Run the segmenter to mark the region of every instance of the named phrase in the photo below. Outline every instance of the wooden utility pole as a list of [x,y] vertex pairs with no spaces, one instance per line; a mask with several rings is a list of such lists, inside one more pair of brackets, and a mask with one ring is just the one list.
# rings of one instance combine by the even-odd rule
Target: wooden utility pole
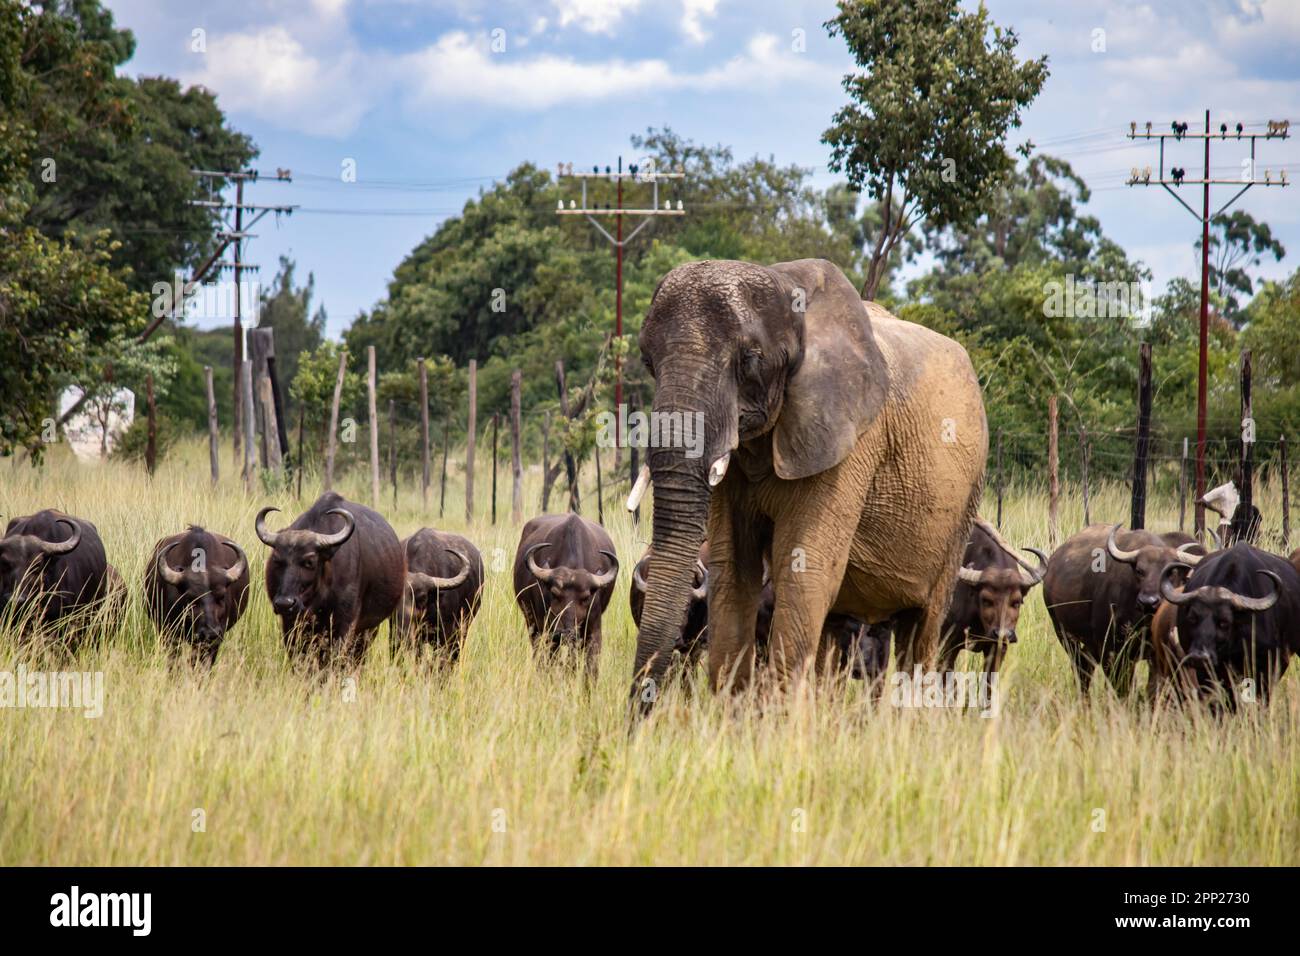
[[466,522],[473,521],[474,499],[474,471],[477,417],[477,363],[475,359],[470,359],[468,369],[468,420],[466,462],[466,489],[465,496]]
[[1000,427],[997,432],[996,453],[996,526],[1001,531],[1003,515],[1003,431]]
[[152,477],[156,468],[156,410],[153,375],[149,373],[146,378],[147,414],[147,439],[145,460],[147,473]]
[[380,482],[379,461],[379,450],[377,420],[377,388],[376,355],[374,346],[367,346],[368,372],[367,378],[368,394],[368,412],[370,431],[370,460],[371,472],[372,508],[378,511]]
[[242,365],[244,358],[241,282],[244,265],[242,257],[243,241],[243,195],[244,177],[236,179],[236,201],[235,210],[234,271],[233,336],[232,367],[234,374],[234,387],[233,406],[235,425],[233,440],[236,462],[240,453],[243,442],[242,430],[247,417],[243,413],[245,395],[242,386]]
[[240,364],[240,386],[244,400],[241,405],[243,424],[242,434],[243,442],[243,460],[242,475],[246,493],[251,493],[255,467],[254,434],[255,436],[254,405],[252,394],[252,362],[245,358]]
[[430,445],[427,372],[425,360],[422,356],[417,360],[419,377],[421,434],[422,482],[421,486],[422,494],[422,510],[427,513],[430,478]]
[[518,369],[514,369],[511,379],[511,417],[510,421],[512,449],[512,492],[511,519],[513,524],[518,525],[522,520],[522,475],[521,452],[521,386],[522,372]]
[[1147,478],[1150,444],[1150,425],[1152,398],[1152,352],[1150,343],[1143,342],[1140,346],[1138,396],[1138,414],[1134,461],[1130,522],[1130,529],[1136,530],[1145,528],[1145,509],[1147,494]]
[[1250,350],[1243,350],[1240,357],[1240,395],[1241,417],[1240,469],[1241,473],[1240,504],[1245,515],[1250,515],[1253,504],[1253,477],[1254,449],[1256,438],[1252,399],[1252,356]]
[[323,491],[332,490],[341,395],[345,379],[347,359],[347,353],[345,349],[339,356],[339,365],[333,393],[329,431],[327,441],[327,451]]
[[[1210,110],[1205,110],[1204,133],[1189,131],[1189,123],[1173,121],[1170,132],[1152,132],[1152,122],[1145,123],[1145,133],[1138,133],[1138,123],[1131,121],[1128,139],[1158,139],[1160,150],[1158,171],[1153,179],[1149,165],[1141,174],[1135,166],[1127,185],[1159,185],[1178,201],[1201,225],[1201,272],[1197,414],[1197,446],[1195,468],[1197,505],[1195,526],[1198,539],[1205,532],[1204,506],[1199,503],[1205,493],[1205,471],[1208,365],[1209,313],[1209,234],[1211,221],[1224,212],[1252,186],[1288,186],[1285,174],[1275,178],[1267,174],[1260,180],[1256,167],[1256,142],[1261,139],[1287,139],[1289,134],[1289,121],[1267,121],[1267,133],[1247,133],[1239,122],[1232,131],[1222,122],[1217,132],[1212,132]],[[1250,161],[1242,160],[1242,175],[1214,179],[1211,174],[1210,147],[1211,139],[1244,141],[1249,143]],[[1166,141],[1204,140],[1204,178],[1200,180],[1188,179],[1184,168],[1170,167],[1166,176],[1165,155]],[[1211,214],[1210,185],[1229,185],[1238,191],[1221,207]],[[1202,185],[1202,210],[1198,213],[1172,188]]]
[[219,442],[217,408],[213,380],[213,371],[211,366],[205,366],[204,370],[208,412],[209,450],[211,482],[215,488],[219,478]]
[[1049,544],[1051,549],[1055,549],[1059,540],[1059,523],[1058,516],[1059,494],[1059,458],[1058,433],[1057,395],[1050,395],[1048,401],[1049,433],[1048,458],[1050,488],[1049,493]]

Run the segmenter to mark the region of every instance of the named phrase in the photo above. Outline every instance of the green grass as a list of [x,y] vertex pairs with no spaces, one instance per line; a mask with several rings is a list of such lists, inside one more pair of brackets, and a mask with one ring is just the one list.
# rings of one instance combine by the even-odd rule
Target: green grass
[[[462,482],[452,475],[445,522],[421,515],[418,487],[405,487],[395,512],[387,488],[380,504],[401,536],[426,523],[466,533],[482,548],[489,568],[487,594],[458,669],[443,678],[392,664],[383,634],[355,683],[315,684],[287,667],[262,584],[263,547],[251,528],[257,507],[275,502],[291,517],[303,506],[290,496],[245,495],[234,479],[208,489],[205,444],[182,446],[150,482],[136,465],[78,466],[57,449],[43,470],[5,465],[0,510],[7,517],[54,505],[94,521],[132,593],[125,626],[67,667],[105,672],[105,714],[92,720],[73,710],[0,709],[0,864],[1296,864],[1300,858],[1300,685],[1288,674],[1268,711],[1255,707],[1227,719],[1118,701],[1101,685],[1084,706],[1035,590],[1005,668],[1000,716],[871,705],[857,687],[769,710],[701,694],[668,693],[652,721],[629,739],[624,708],[636,636],[627,609],[628,572],[646,537],[613,505],[605,513],[623,563],[606,635],[599,682],[587,696],[573,674],[535,669],[508,577],[519,528],[509,523],[509,478],[503,468],[498,525],[489,525],[490,473],[478,482],[479,520],[465,524]],[[252,602],[206,681],[168,668],[139,603],[143,562],[154,540],[191,522],[230,534],[246,548],[254,567]],[[1047,546],[1046,499],[1039,493],[1011,492],[1003,532],[1013,541]],[[1093,493],[1093,520],[1125,520],[1128,493],[1117,485]],[[0,634],[0,670],[14,671],[23,658],[10,634]],[[1077,494],[1066,489],[1060,522],[1068,532],[1081,524]],[[1152,502],[1151,527],[1176,525],[1176,503]],[[527,473],[525,518],[537,511],[539,476]],[[346,475],[339,490],[365,502],[361,475]],[[1276,496],[1265,488],[1261,509],[1276,517]]]

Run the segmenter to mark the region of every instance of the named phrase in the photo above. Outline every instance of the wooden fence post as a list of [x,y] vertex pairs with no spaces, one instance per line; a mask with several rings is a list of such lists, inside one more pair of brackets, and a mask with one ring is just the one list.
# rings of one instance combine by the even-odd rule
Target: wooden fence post
[[218,418],[213,381],[213,371],[211,366],[205,366],[204,370],[208,409],[208,422],[211,481],[214,487],[218,484],[219,476]]
[[[564,456],[569,489],[569,510],[575,513],[580,513],[580,501],[578,485],[577,468],[572,452],[565,446]],[[556,381],[562,418],[567,423],[569,419],[569,408],[565,370],[563,360],[557,360],[555,364]]]
[[1001,531],[1003,514],[1003,431],[1000,427],[997,433],[996,456],[996,493],[997,505],[996,509],[997,527]]
[[259,459],[263,468],[276,472],[282,470],[283,460],[279,418],[272,373],[275,354],[274,331],[270,328],[256,328],[248,330],[248,352],[252,363],[254,399],[259,438]]
[[422,356],[417,360],[419,376],[421,435],[422,478],[422,511],[427,513],[430,481],[430,447],[427,370],[425,360]]
[[153,376],[150,372],[146,378],[147,414],[147,438],[145,460],[146,468],[148,475],[152,476],[156,468],[156,408]]
[[1083,511],[1083,520],[1084,526],[1090,525],[1089,465],[1090,451],[1087,434],[1086,426],[1080,426],[1081,452],[1081,476]]
[[1186,507],[1187,481],[1188,447],[1188,438],[1184,437],[1182,444],[1182,450],[1180,463],[1179,484],[1179,532],[1185,531]]
[[332,490],[341,395],[345,379],[347,359],[347,353],[345,349],[340,353],[338,370],[333,393],[329,430],[327,438],[327,451],[323,491]]
[[1140,344],[1139,369],[1138,417],[1135,449],[1130,520],[1130,529],[1135,530],[1145,528],[1145,509],[1147,494],[1147,477],[1150,448],[1150,424],[1152,397],[1152,352],[1150,343],[1144,342]]
[[389,408],[389,469],[392,488],[394,513],[396,512],[398,501],[397,447],[397,430],[396,403],[395,399],[390,399]]
[[301,500],[302,492],[302,480],[304,468],[304,431],[305,409],[300,406],[298,428],[296,466],[296,497]]
[[512,495],[511,518],[513,524],[518,525],[522,520],[522,486],[521,443],[521,383],[522,373],[520,369],[515,369],[512,374],[511,383],[511,403],[512,477]]
[[378,432],[377,423],[377,393],[376,355],[374,346],[367,346],[368,371],[367,376],[368,400],[368,412],[370,431],[370,454],[372,502],[371,507],[377,511],[379,507],[379,489],[380,485]]
[[439,515],[440,519],[444,516],[449,444],[449,430],[450,414],[449,410],[444,420],[443,447],[441,470]]
[[496,525],[497,517],[498,450],[499,413],[494,412],[492,418],[492,471],[491,494],[491,524]]
[[1059,502],[1059,461],[1057,395],[1051,395],[1048,400],[1049,434],[1048,459],[1050,488],[1049,493],[1049,544],[1052,551],[1056,548],[1059,538],[1058,506]]
[[1279,437],[1280,468],[1281,472],[1282,498],[1281,504],[1282,510],[1282,552],[1290,553],[1290,517],[1289,494],[1289,475],[1286,439],[1284,435]]
[[470,359],[468,367],[468,420],[466,462],[466,498],[465,502],[467,522],[472,521],[474,498],[474,470],[477,416],[477,363],[475,359]]
[[603,524],[603,494],[602,471],[599,443],[593,451],[595,461],[597,496],[597,511],[598,523]]
[[551,424],[551,412],[547,410],[544,416],[542,428],[542,463],[543,481],[540,506],[543,513],[547,512],[549,508],[550,484],[549,476],[550,472],[549,441]]

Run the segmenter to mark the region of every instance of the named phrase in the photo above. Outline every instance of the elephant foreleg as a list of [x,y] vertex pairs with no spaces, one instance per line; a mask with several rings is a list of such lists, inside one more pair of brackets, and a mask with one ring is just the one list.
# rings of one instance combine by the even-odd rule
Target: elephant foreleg
[[738,522],[733,508],[728,502],[722,502],[711,509],[709,532],[708,663],[709,684],[716,693],[726,687],[738,692],[749,685],[754,667],[755,632],[763,586],[762,537],[768,528],[766,522],[751,515]]

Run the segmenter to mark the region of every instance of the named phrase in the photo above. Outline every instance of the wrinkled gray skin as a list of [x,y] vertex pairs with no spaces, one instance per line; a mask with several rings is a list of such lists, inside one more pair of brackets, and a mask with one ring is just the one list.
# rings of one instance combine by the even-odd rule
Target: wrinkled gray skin
[[657,289],[639,337],[643,362],[655,379],[654,414],[703,415],[705,453],[691,458],[686,447],[657,447],[647,452],[654,493],[652,550],[631,695],[637,713],[645,713],[656,698],[687,612],[696,556],[703,540],[709,539],[709,671],[713,689],[745,687],[750,679],[765,553],[772,556],[775,607],[772,621],[773,661],[779,685],[802,679],[812,667],[826,616],[836,611],[874,624],[896,616],[900,664],[927,659],[937,650],[939,626],[979,495],[987,449],[987,432],[979,384],[964,350],[949,339],[862,302],[854,286],[829,261],[804,260],[767,267],[735,261],[694,262],[671,270]]

